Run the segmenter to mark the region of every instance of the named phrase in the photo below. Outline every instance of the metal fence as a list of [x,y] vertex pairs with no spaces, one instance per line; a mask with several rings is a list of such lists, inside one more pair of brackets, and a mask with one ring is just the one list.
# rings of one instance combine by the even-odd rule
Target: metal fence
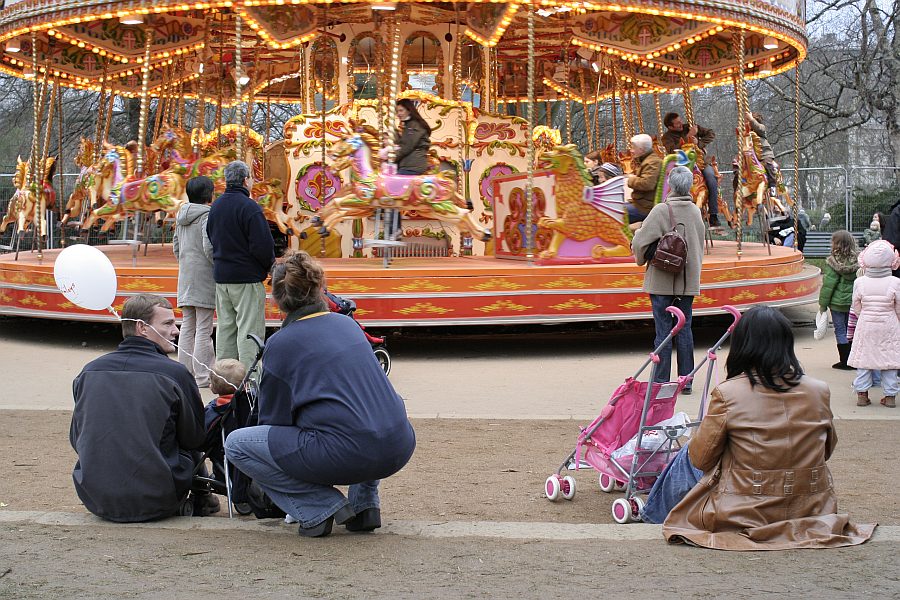
[[[887,212],[894,203],[900,200],[900,169],[893,167],[853,166],[848,168],[842,167],[812,167],[799,169],[799,194],[801,203],[816,230],[830,232],[845,228],[858,233],[867,228],[875,211]],[[133,230],[120,223],[108,233],[100,232],[97,226],[86,233],[73,226],[62,232],[58,226],[54,228],[52,248],[76,241],[101,244],[132,235]],[[56,175],[54,182],[57,192],[58,211],[64,209],[68,194],[72,192],[78,174]],[[10,199],[15,191],[12,174],[0,174],[0,218],[5,216]],[[151,221],[148,228],[150,241],[154,243],[171,241],[172,228],[170,223],[159,224]],[[753,225],[744,228],[743,234],[746,241],[762,241],[756,218]],[[732,171],[722,171],[721,192],[729,196],[732,191]],[[782,172],[789,191],[793,196],[795,173],[793,168],[783,168]],[[0,246],[9,246],[14,227],[10,226],[0,237]],[[25,232],[19,242],[22,249],[31,248],[31,232]],[[734,232],[726,232],[725,237],[734,237]]]

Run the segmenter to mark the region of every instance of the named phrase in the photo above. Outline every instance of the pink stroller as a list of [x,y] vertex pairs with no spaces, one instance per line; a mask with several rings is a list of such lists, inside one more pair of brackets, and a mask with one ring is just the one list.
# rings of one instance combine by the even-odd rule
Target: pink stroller
[[[613,501],[612,517],[619,523],[637,522],[644,503],[639,494],[648,493],[656,479],[681,447],[679,440],[692,428],[696,428],[702,419],[717,358],[715,353],[730,335],[741,316],[734,307],[725,305],[724,309],[735,318],[725,333],[707,353],[691,373],[671,383],[653,383],[659,352],[683,328],[685,319],[681,310],[673,306],[666,309],[677,320],[672,331],[650,355],[633,377],[629,377],[614,393],[597,418],[580,432],[575,449],[565,460],[555,474],[547,478],[545,488],[547,498],[552,501],[562,498],[570,500],[575,496],[575,479],[570,475],[561,476],[562,471],[589,467],[598,471],[600,488],[603,492],[624,491],[626,495]],[[705,364],[707,369],[697,420],[659,425],[673,417],[677,397]],[[637,381],[647,365],[651,365],[649,382]]]

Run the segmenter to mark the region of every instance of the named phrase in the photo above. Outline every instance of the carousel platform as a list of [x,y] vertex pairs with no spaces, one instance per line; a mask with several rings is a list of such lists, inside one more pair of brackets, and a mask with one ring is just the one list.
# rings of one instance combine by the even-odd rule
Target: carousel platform
[[[644,269],[631,263],[537,266],[521,261],[481,257],[456,258],[399,258],[386,270],[381,259],[323,259],[330,291],[354,299],[358,305],[357,318],[366,325],[389,327],[403,326],[548,323],[651,318],[649,299],[641,290]],[[742,256],[738,259],[734,242],[717,241],[704,260],[700,296],[694,300],[695,314],[717,314],[726,303],[741,308],[761,303],[782,307],[815,301],[820,285],[819,269],[805,264],[802,255],[790,249],[772,246],[770,256],[761,244],[744,244]],[[13,254],[0,254],[0,314],[65,320],[116,321],[110,312],[84,310],[67,301],[54,285],[53,263],[60,250],[46,250],[40,259],[35,252],[20,252],[18,261]],[[170,245],[153,245],[138,250],[125,246],[99,246],[116,268],[118,278],[117,311],[130,295],[149,292],[167,296],[175,305],[177,266]],[[270,299],[267,306],[267,324],[280,325],[281,315]]]

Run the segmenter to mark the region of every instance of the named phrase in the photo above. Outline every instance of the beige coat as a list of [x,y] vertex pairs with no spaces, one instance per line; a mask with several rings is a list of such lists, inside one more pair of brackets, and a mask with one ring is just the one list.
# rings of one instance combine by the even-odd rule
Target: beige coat
[[853,525],[846,514],[837,514],[837,501],[830,472],[826,464],[837,442],[829,404],[829,389],[825,383],[806,376],[791,390],[781,393],[757,385],[753,387],[745,375],[724,382],[713,391],[707,414],[688,447],[691,462],[706,475],[671,511],[664,524],[664,535],[668,541],[686,541],[700,546],[725,550],[776,550],[780,549],[834,547],[860,544],[871,538],[875,525]]
[[631,191],[631,203],[644,214],[649,213],[655,203],[656,193],[663,161],[655,152],[651,151],[641,158],[634,173],[628,177],[627,183]]
[[680,226],[676,229],[685,236],[688,253],[684,272],[675,274],[648,265],[642,290],[649,294],[671,296],[675,295],[696,296],[700,294],[700,276],[703,258],[705,227],[700,210],[689,196],[684,199],[670,199],[666,202],[654,206],[640,228],[636,232],[632,241],[632,249],[637,265],[645,265],[644,255],[646,248],[659,239],[672,228],[667,204],[671,205],[675,224],[684,224],[684,231]]

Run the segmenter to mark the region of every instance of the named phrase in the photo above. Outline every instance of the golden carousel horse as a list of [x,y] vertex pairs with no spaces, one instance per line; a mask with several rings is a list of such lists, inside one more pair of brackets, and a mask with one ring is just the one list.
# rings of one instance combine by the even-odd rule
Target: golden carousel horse
[[93,168],[94,144],[90,139],[82,137],[79,144],[79,149],[74,162],[80,168],[80,172],[76,180],[74,188],[68,199],[60,222],[64,228],[71,218],[81,218],[85,208],[85,202],[90,199],[90,190],[93,185]]
[[94,209],[82,225],[82,229],[87,229],[94,225],[98,219],[105,219],[100,231],[107,231],[117,222],[137,211],[150,212],[164,211],[169,217],[174,217],[181,205],[188,201],[185,193],[184,166],[177,165],[163,172],[140,179],[128,175],[130,153],[122,147],[107,146],[103,156],[95,167],[94,184],[90,189],[93,205],[98,207]]
[[[752,226],[754,215],[764,207],[768,214],[787,213],[788,209],[781,200],[782,197],[790,208],[794,203],[785,185],[781,170],[776,166],[776,187],[773,191],[769,188],[765,167],[758,158],[760,151],[759,140],[756,134],[747,126],[743,136],[737,131],[740,140],[741,152],[735,160],[735,204],[739,201],[746,216],[746,226]],[[729,210],[725,216],[733,228],[736,224],[736,218]]]
[[[10,224],[17,222],[19,231],[24,231],[33,223],[37,199],[33,190],[28,189],[27,182],[29,174],[30,166],[28,161],[22,161],[21,157],[17,157],[16,173],[14,177],[15,193],[9,201],[6,215],[0,224],[0,233],[4,232]],[[45,210],[54,209],[56,196],[52,184],[52,179],[55,171],[56,163],[56,157],[48,157],[45,162],[44,177],[41,187],[42,191],[40,199],[42,215]]]
[[462,232],[485,241],[491,240],[490,232],[480,227],[473,217],[471,211],[465,208],[465,200],[457,194],[452,180],[442,173],[417,175],[398,175],[387,168],[377,170],[377,163],[373,159],[373,149],[377,155],[378,144],[376,137],[366,130],[356,132],[333,145],[328,154],[333,162],[332,168],[337,172],[351,166],[351,181],[344,194],[334,198],[323,208],[314,222],[322,225],[320,233],[325,235],[344,219],[370,217],[378,208],[398,210],[403,213],[416,212],[417,218],[441,220],[457,226]]

